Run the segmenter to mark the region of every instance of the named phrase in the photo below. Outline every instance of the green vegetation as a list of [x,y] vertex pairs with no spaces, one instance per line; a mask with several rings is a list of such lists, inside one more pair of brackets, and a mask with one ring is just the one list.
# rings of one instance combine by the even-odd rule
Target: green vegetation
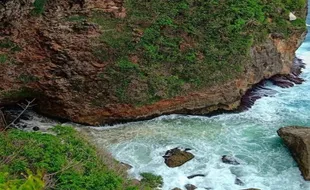
[[0,64],[4,64],[8,59],[8,56],[5,54],[0,54]]
[[[123,19],[117,19],[105,13],[95,12],[88,20],[100,25],[103,34],[94,43],[94,55],[101,61],[108,64],[107,69],[99,75],[106,85],[102,89],[109,87],[109,91],[114,93],[118,98],[120,102],[141,105],[151,103],[160,99],[173,97],[185,91],[184,85],[189,89],[198,89],[204,87],[212,86],[238,76],[243,70],[250,58],[249,53],[251,46],[264,42],[269,33],[273,33],[286,38],[295,33],[302,33],[305,29],[304,23],[306,0],[248,0],[240,1],[230,0],[224,1],[212,0],[208,1],[200,0],[177,0],[173,1],[163,0],[158,1],[126,0],[127,17]],[[134,82],[139,90],[144,92],[144,97],[136,100],[129,89]],[[288,21],[288,16],[290,11],[295,13],[299,18],[295,21]],[[139,87],[147,85],[147,88],[139,89]]]
[[38,81],[39,80],[36,76],[25,74],[21,74],[18,78],[18,80],[24,83],[28,83]]
[[70,22],[80,22],[84,20],[86,20],[87,17],[82,15],[72,15],[70,16],[66,19],[66,20]]
[[45,6],[47,2],[47,0],[35,0],[34,4],[33,2],[34,9],[32,10],[32,14],[36,16],[38,16],[42,14],[45,10]]
[[140,175],[143,177],[141,181],[141,183],[152,188],[154,188],[161,187],[163,183],[163,180],[161,176],[157,176],[151,173],[141,173]]
[[0,64],[4,64],[5,63],[10,64],[14,63],[14,60],[11,55],[15,53],[16,52],[21,51],[21,49],[17,44],[13,42],[8,38],[5,38],[0,40],[0,50],[3,50],[3,52],[0,52]]
[[39,94],[39,93],[34,91],[31,89],[24,87],[21,88],[16,90],[12,90],[4,92],[5,91],[1,92],[0,93],[0,97],[4,99],[10,99],[19,100],[29,98],[33,98],[38,96]]
[[0,48],[9,49],[13,51],[20,51],[21,49],[20,47],[9,39],[7,38],[3,38],[5,39],[0,40]]
[[25,132],[13,129],[6,132],[0,133],[0,189],[9,190],[29,190],[52,189],[63,190],[76,189],[103,190],[107,189],[112,190],[138,190],[138,187],[131,186],[129,182],[121,177],[111,170],[103,162],[95,148],[87,142],[71,127],[65,127],[57,126],[50,131],[53,134],[33,133]]

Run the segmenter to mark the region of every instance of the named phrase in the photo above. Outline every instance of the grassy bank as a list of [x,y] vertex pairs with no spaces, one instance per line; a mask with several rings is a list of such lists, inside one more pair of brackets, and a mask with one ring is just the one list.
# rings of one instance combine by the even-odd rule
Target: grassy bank
[[63,127],[57,126],[50,131],[54,134],[32,133],[15,130],[11,130],[0,133],[0,189],[9,190],[35,190],[46,189],[69,190],[128,190],[151,189],[147,183],[143,183],[138,186],[133,186],[131,181],[127,180],[125,169],[121,166],[106,153],[98,151],[72,128],[68,127]]

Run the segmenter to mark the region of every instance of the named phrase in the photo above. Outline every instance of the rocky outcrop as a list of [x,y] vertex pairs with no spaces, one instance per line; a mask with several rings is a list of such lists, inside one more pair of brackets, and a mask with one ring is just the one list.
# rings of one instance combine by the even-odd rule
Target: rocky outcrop
[[222,162],[228,164],[235,165],[239,165],[240,164],[234,157],[226,155],[225,155],[223,156],[222,157]]
[[292,155],[298,164],[300,170],[305,180],[310,180],[310,128],[306,127],[302,127],[292,126],[291,127],[287,127],[281,128],[278,130],[278,134],[283,140],[286,145],[289,149],[292,154]]
[[196,186],[191,184],[187,184],[186,186],[185,184],[185,189],[188,190],[194,190],[198,188]]
[[198,177],[205,177],[207,175],[201,174],[193,174],[195,175],[191,175],[186,178],[191,179]]
[[35,0],[22,0],[24,1],[16,0],[2,0],[0,3],[0,23],[3,23],[11,21],[16,21],[29,13],[32,8],[33,8],[32,5],[33,4]]
[[[127,14],[122,0],[95,0],[47,1],[44,17],[33,17],[28,14],[35,8],[32,6],[33,0],[18,1],[14,0],[1,1],[0,10],[0,20],[10,23],[10,27],[3,27],[0,31],[0,40],[9,40],[9,46],[0,49],[0,54],[6,64],[0,64],[0,106],[14,103],[25,98],[37,98],[37,110],[42,113],[51,116],[68,119],[76,122],[97,125],[146,119],[152,118],[164,114],[206,114],[219,110],[233,110],[240,106],[240,100],[249,88],[263,80],[278,74],[290,74],[294,52],[302,40],[300,32],[293,33],[286,39],[270,34],[266,41],[252,47],[249,53],[249,60],[242,72],[239,76],[229,81],[198,89],[192,88],[179,95],[142,105],[123,103],[113,94],[109,92],[113,85],[104,84],[102,73],[106,70],[108,63],[102,61],[95,56],[93,47],[101,45],[96,39],[103,33],[99,26],[88,19],[83,19],[83,16],[90,16],[94,11],[102,11],[116,17],[124,18]],[[139,81],[133,81],[130,88],[133,92],[132,96],[137,99],[143,99],[146,84],[139,85]],[[140,29],[135,29],[131,32],[138,37],[142,35]],[[69,21],[76,18],[81,19],[76,22]],[[136,56],[130,57],[135,63]],[[108,52],[111,56],[116,52]]]
[[163,157],[165,159],[165,163],[167,166],[172,168],[181,166],[182,165],[194,158],[194,155],[192,153],[185,151],[187,150],[182,150],[178,148],[173,148],[175,149],[168,150]]

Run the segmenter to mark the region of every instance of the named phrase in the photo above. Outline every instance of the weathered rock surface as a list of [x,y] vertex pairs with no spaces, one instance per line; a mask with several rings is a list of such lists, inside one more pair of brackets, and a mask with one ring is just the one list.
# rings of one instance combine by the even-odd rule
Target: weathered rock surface
[[225,155],[223,156],[222,157],[222,162],[228,164],[235,165],[239,165],[240,163],[236,160],[237,159],[231,156]]
[[167,166],[172,168],[181,166],[182,165],[194,158],[194,155],[191,153],[184,150],[184,151],[178,148],[173,148],[175,149],[168,150],[163,157],[165,159],[165,163]]
[[188,185],[185,185],[186,190],[194,190],[198,188],[196,186],[191,184],[186,184]]
[[242,181],[238,178],[235,179],[235,184],[240,186],[244,186],[244,182]]
[[205,175],[203,174],[193,174],[195,175],[191,175],[186,178],[191,179],[192,179],[196,177],[205,177]]
[[310,180],[310,128],[306,127],[290,126],[292,127],[285,127],[281,128],[278,130],[278,134],[283,140],[286,145],[289,149],[292,154],[292,155],[298,164],[300,170],[305,180]]

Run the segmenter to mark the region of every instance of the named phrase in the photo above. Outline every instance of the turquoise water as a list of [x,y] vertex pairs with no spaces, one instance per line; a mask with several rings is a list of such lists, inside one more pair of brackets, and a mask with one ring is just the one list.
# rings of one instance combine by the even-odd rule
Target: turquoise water
[[[169,190],[175,187],[183,188],[188,183],[196,185],[200,189],[211,188],[215,190],[232,190],[250,188],[259,188],[263,190],[310,190],[310,183],[303,180],[296,164],[276,132],[280,127],[293,125],[310,126],[310,34],[297,52],[298,57],[304,60],[307,65],[302,75],[306,82],[288,89],[283,89],[270,84],[267,86],[277,92],[272,96],[259,99],[251,109],[242,113],[234,114],[224,114],[212,117],[188,116],[173,115],[160,117],[149,121],[130,123],[111,128],[91,129],[90,131],[96,142],[103,147],[107,148],[117,160],[130,164],[134,167],[128,171],[131,177],[140,179],[139,172],[150,172],[162,176],[164,180],[163,190]],[[167,150],[178,146],[192,149],[195,158],[178,168],[167,168],[162,157]],[[221,162],[221,156],[226,154],[232,155],[240,160],[241,164],[237,166],[228,165]],[[207,176],[187,180],[187,176],[194,174],[204,174]],[[235,184],[236,176],[245,183],[244,187]]]

